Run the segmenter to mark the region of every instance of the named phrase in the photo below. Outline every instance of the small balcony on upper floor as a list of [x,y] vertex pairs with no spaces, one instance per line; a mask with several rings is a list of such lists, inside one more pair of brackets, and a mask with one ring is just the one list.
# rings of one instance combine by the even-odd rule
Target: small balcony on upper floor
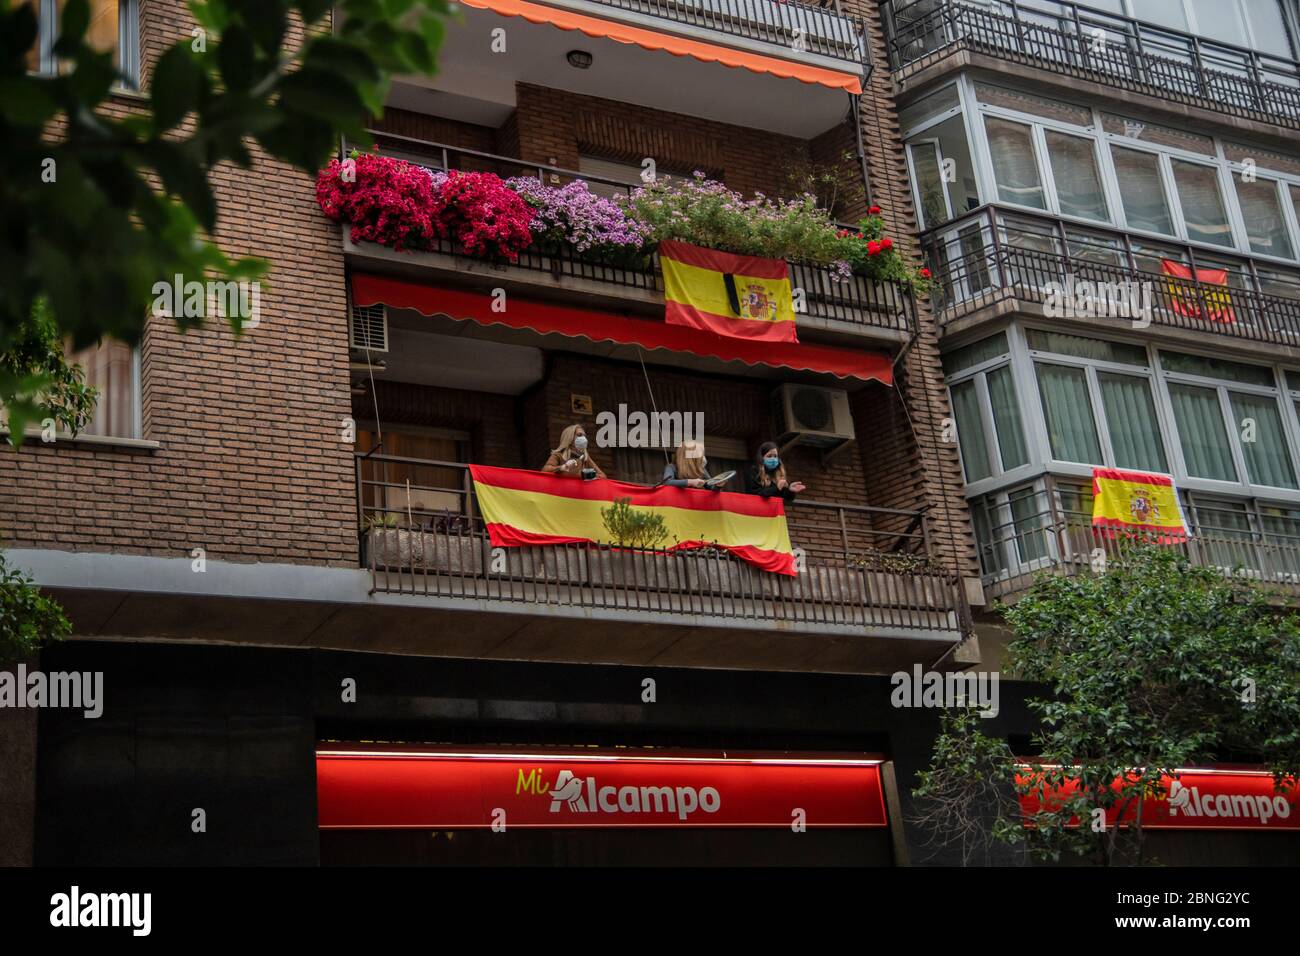
[[1046,317],[1096,331],[1126,331],[1202,347],[1210,343],[1247,350],[1300,358],[1300,273],[1250,258],[1215,253],[1191,244],[1161,241],[1116,230],[1086,226],[1057,218],[989,204],[922,235],[922,243],[935,276],[933,302],[944,336],[953,336],[1015,313]]
[[515,105],[515,84],[523,83],[601,97],[783,135],[813,137],[841,120],[847,107],[847,94],[860,94],[869,59],[863,20],[840,12],[837,0],[820,5],[794,0],[460,0],[457,16],[449,20],[436,78],[404,78],[396,87],[396,106],[423,109],[470,122],[498,125]]
[[1226,124],[1254,124],[1300,132],[1300,67],[1294,42],[1297,25],[1288,5],[1272,0],[1255,3],[1233,0],[1204,3],[1181,0],[1143,7],[1135,0],[1095,0],[1090,4],[1052,0],[886,0],[884,10],[891,71],[907,89],[929,84],[937,76],[970,66],[1026,78],[1063,90],[1072,90],[1123,99],[1130,109],[1146,107],[1193,116],[1203,112]]
[[[473,254],[452,237],[437,238],[427,249],[398,251],[375,242],[353,242],[346,222],[342,231],[345,256],[354,273],[386,275],[405,280],[453,286],[483,292],[498,289],[532,300],[572,304],[661,323],[664,316],[664,276],[654,244],[631,255],[591,249],[582,251],[570,243],[538,240],[510,261]],[[904,347],[916,330],[916,301],[911,289],[903,283],[843,271],[795,257],[788,262],[799,341],[857,348],[868,346],[893,353]],[[556,189],[581,180],[593,194],[618,201],[643,185],[631,171],[619,177],[570,170],[374,130],[378,153],[418,166],[435,175],[449,171],[489,173],[505,182],[525,178]],[[840,224],[842,230],[857,229]]]

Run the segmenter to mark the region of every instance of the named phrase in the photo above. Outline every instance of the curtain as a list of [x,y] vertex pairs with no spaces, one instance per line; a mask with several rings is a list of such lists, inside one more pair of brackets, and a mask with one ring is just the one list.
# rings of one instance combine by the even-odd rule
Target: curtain
[[1207,388],[1170,384],[1169,389],[1181,446],[1188,473],[1195,477],[1228,481],[1238,481],[1226,433],[1217,392]]
[[1172,218],[1166,202],[1159,166],[1159,158],[1153,154],[1120,147],[1112,147],[1112,155],[1121,194],[1121,199],[1128,227],[1170,235],[1174,234]]
[[1146,471],[1167,472],[1168,468],[1154,408],[1150,384],[1147,379],[1110,373],[1099,373],[1098,378],[1116,465],[1120,467]]
[[986,377],[994,421],[998,439],[1003,470],[1010,470],[1028,462],[1028,456],[1023,434],[1022,422],[1010,366],[1003,366],[988,372]]
[[979,400],[975,381],[969,380],[951,387],[952,404],[957,426],[959,443],[967,482],[973,482],[991,476],[989,450],[980,415]]
[[1103,221],[1110,219],[1096,164],[1092,141],[1048,129],[1045,133],[1051,167],[1062,214]]
[[1045,502],[1040,501],[1039,493],[1032,487],[1011,492],[1008,496],[1016,542],[1020,561],[1026,563],[1043,558],[1047,555],[1047,545],[1043,529],[1048,522],[1049,510]]
[[1046,210],[1045,198],[1036,163],[1031,127],[995,117],[986,117],[986,128],[1000,200]]
[[135,421],[135,384],[133,351],[131,347],[116,341],[105,340],[101,343],[75,352],[65,349],[68,362],[82,366],[85,374],[85,383],[97,390],[96,406],[91,421],[81,434],[97,436],[128,438],[136,438]]
[[948,221],[949,216],[936,145],[931,142],[918,142],[911,145],[911,152],[913,163],[913,172],[921,202],[923,217],[922,229],[927,229]]
[[1250,419],[1255,423],[1254,441],[1242,441],[1242,448],[1251,483],[1273,487],[1296,488],[1296,479],[1276,400],[1270,396],[1264,396],[1230,393],[1235,425],[1244,430],[1243,420]]
[[1059,460],[1101,465],[1102,458],[1086,381],[1086,373],[1081,369],[1039,363],[1036,368],[1053,457]]

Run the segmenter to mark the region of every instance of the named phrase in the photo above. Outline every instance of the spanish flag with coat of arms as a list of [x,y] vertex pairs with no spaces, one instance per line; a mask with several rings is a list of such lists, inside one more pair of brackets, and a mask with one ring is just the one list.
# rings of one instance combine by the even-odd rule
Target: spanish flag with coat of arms
[[797,343],[796,326],[788,264],[782,260],[732,254],[666,239],[658,245],[664,280],[667,323],[705,330],[724,336],[761,341]]
[[1155,534],[1159,544],[1177,544],[1187,541],[1188,530],[1172,477],[1164,474],[1095,467],[1093,471],[1093,528],[1112,538],[1122,531]]

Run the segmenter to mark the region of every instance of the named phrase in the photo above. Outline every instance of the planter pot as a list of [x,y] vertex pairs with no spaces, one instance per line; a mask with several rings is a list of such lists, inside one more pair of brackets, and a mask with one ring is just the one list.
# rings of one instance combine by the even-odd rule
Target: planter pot
[[476,537],[458,536],[395,528],[372,528],[366,532],[365,545],[367,561],[378,569],[410,570],[461,576],[482,575],[484,567],[483,540]]
[[694,554],[687,552],[683,555],[687,586],[693,592],[713,593],[733,596],[760,595],[764,592],[761,579],[775,576],[753,569],[736,558]]
[[683,556],[658,552],[623,550],[594,550],[588,553],[592,585],[598,587],[627,588],[646,591],[679,591],[684,587]]
[[513,547],[504,549],[506,568],[504,575],[510,578],[579,585],[584,585],[588,578],[588,553],[576,547]]

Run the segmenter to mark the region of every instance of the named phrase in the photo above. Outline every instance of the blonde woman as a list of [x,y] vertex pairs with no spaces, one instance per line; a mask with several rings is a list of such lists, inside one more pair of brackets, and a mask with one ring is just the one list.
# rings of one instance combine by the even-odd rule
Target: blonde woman
[[708,472],[703,441],[686,441],[677,447],[674,454],[674,460],[666,465],[660,484],[681,488],[702,488],[709,487],[713,490],[719,490],[718,486],[708,484],[711,477]]
[[565,428],[561,434],[559,446],[551,451],[550,455],[542,470],[547,473],[567,477],[589,479],[606,477],[604,473],[588,454],[588,439],[582,426],[575,424]]

